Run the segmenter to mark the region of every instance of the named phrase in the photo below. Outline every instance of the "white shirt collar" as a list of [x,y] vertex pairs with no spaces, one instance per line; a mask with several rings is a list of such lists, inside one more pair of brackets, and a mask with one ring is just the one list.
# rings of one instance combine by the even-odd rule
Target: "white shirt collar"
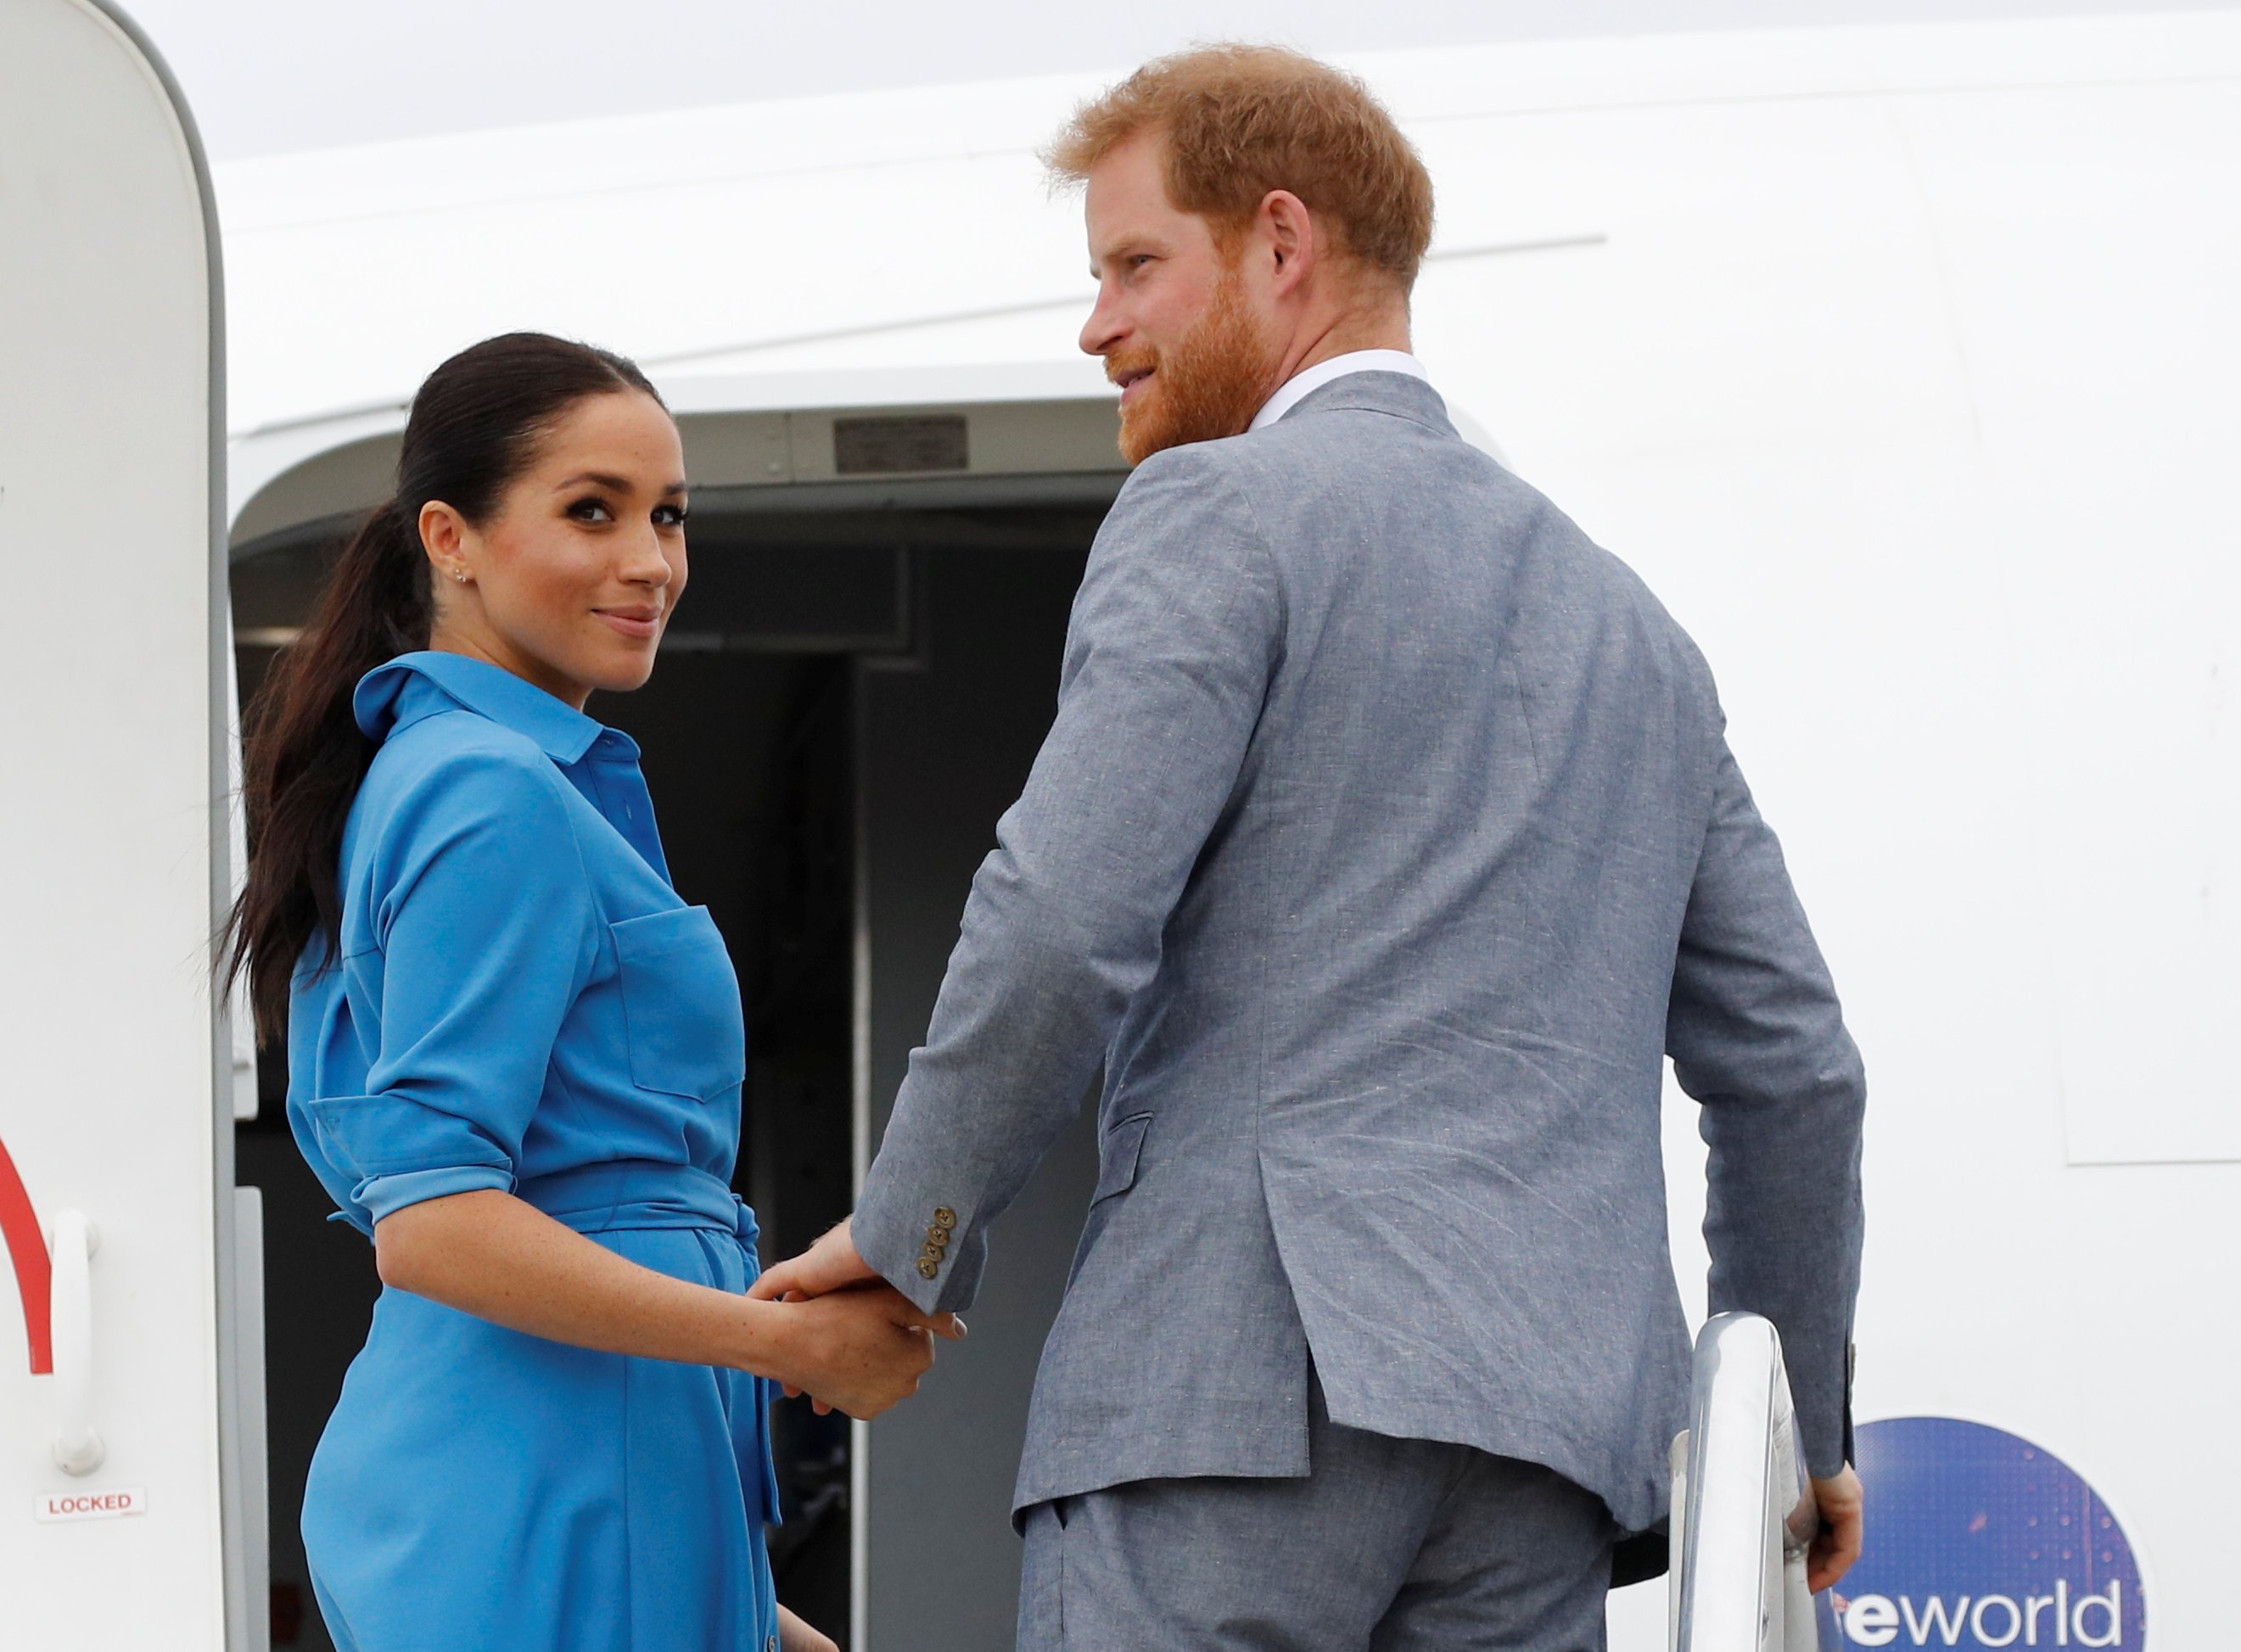
[[1256,431],[1276,421],[1314,391],[1344,376],[1369,371],[1398,372],[1428,383],[1430,377],[1420,361],[1410,353],[1388,349],[1375,349],[1341,353],[1301,371],[1280,387],[1251,421],[1248,431]]

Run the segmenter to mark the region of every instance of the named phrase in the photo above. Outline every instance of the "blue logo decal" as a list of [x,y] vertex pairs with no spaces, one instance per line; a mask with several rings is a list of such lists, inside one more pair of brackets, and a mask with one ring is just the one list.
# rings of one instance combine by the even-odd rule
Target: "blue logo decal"
[[1869,1422],[1856,1431],[1857,1467],[1866,1489],[1866,1543],[1863,1558],[1834,1591],[1834,1640],[1829,1616],[1823,1617],[1824,1646],[1831,1652],[1850,1648],[2144,1649],[2145,1608],[2136,1557],[2112,1514],[2084,1481],[2058,1459],[2027,1441],[1993,1428],[1946,1418],[1910,1417]]

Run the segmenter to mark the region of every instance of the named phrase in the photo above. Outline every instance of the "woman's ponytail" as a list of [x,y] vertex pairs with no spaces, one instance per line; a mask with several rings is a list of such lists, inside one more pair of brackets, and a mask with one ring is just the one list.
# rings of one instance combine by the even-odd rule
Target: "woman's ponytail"
[[405,434],[395,494],[361,525],[343,552],[300,637],[277,657],[244,718],[245,799],[252,845],[247,879],[220,942],[219,974],[229,987],[246,972],[260,1040],[276,1037],[284,1025],[294,966],[316,939],[328,944],[322,965],[331,966],[341,920],[340,854],[350,811],[377,748],[357,726],[352,700],[359,678],[398,654],[427,648],[435,612],[431,567],[419,539],[418,519],[424,505],[438,499],[478,526],[494,516],[508,487],[533,461],[539,439],[582,398],[627,391],[659,398],[635,365],[613,353],[539,333],[514,333],[487,340],[456,355],[432,372],[415,397]]
[[259,846],[229,926],[224,969],[229,983],[247,970],[258,1035],[270,1039],[284,1026],[293,965],[316,935],[337,935],[341,918],[338,873],[344,827],[376,747],[357,726],[351,700],[359,678],[392,657],[427,646],[431,617],[430,568],[417,531],[394,498],[368,517],[347,544],[298,640],[278,654],[244,715],[244,793]]

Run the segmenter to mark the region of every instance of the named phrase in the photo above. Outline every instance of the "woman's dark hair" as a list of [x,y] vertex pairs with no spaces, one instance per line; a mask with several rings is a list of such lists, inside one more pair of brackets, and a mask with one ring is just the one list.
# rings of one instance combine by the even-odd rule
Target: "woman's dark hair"
[[340,854],[346,819],[377,747],[357,726],[351,700],[359,678],[395,656],[427,646],[432,615],[431,571],[417,525],[424,505],[439,500],[478,526],[494,516],[507,489],[534,463],[540,440],[585,397],[632,390],[660,399],[636,365],[607,351],[536,332],[515,332],[488,339],[455,355],[428,376],[411,404],[393,495],[360,525],[341,554],[298,639],[276,657],[244,718],[245,798],[253,843],[246,881],[221,939],[220,968],[229,987],[247,970],[259,1037],[275,1037],[284,1024],[292,972],[309,943],[324,936],[331,965],[341,920]]

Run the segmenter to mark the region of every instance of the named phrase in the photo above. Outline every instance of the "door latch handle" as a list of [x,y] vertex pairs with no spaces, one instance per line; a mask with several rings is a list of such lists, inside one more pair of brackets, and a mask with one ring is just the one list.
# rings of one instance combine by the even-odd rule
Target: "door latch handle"
[[98,1249],[98,1232],[84,1213],[71,1208],[57,1214],[50,1239],[51,1274],[50,1323],[57,1423],[52,1447],[54,1461],[65,1473],[80,1476],[93,1472],[105,1459],[105,1447],[92,1422],[93,1325],[90,1261]]

